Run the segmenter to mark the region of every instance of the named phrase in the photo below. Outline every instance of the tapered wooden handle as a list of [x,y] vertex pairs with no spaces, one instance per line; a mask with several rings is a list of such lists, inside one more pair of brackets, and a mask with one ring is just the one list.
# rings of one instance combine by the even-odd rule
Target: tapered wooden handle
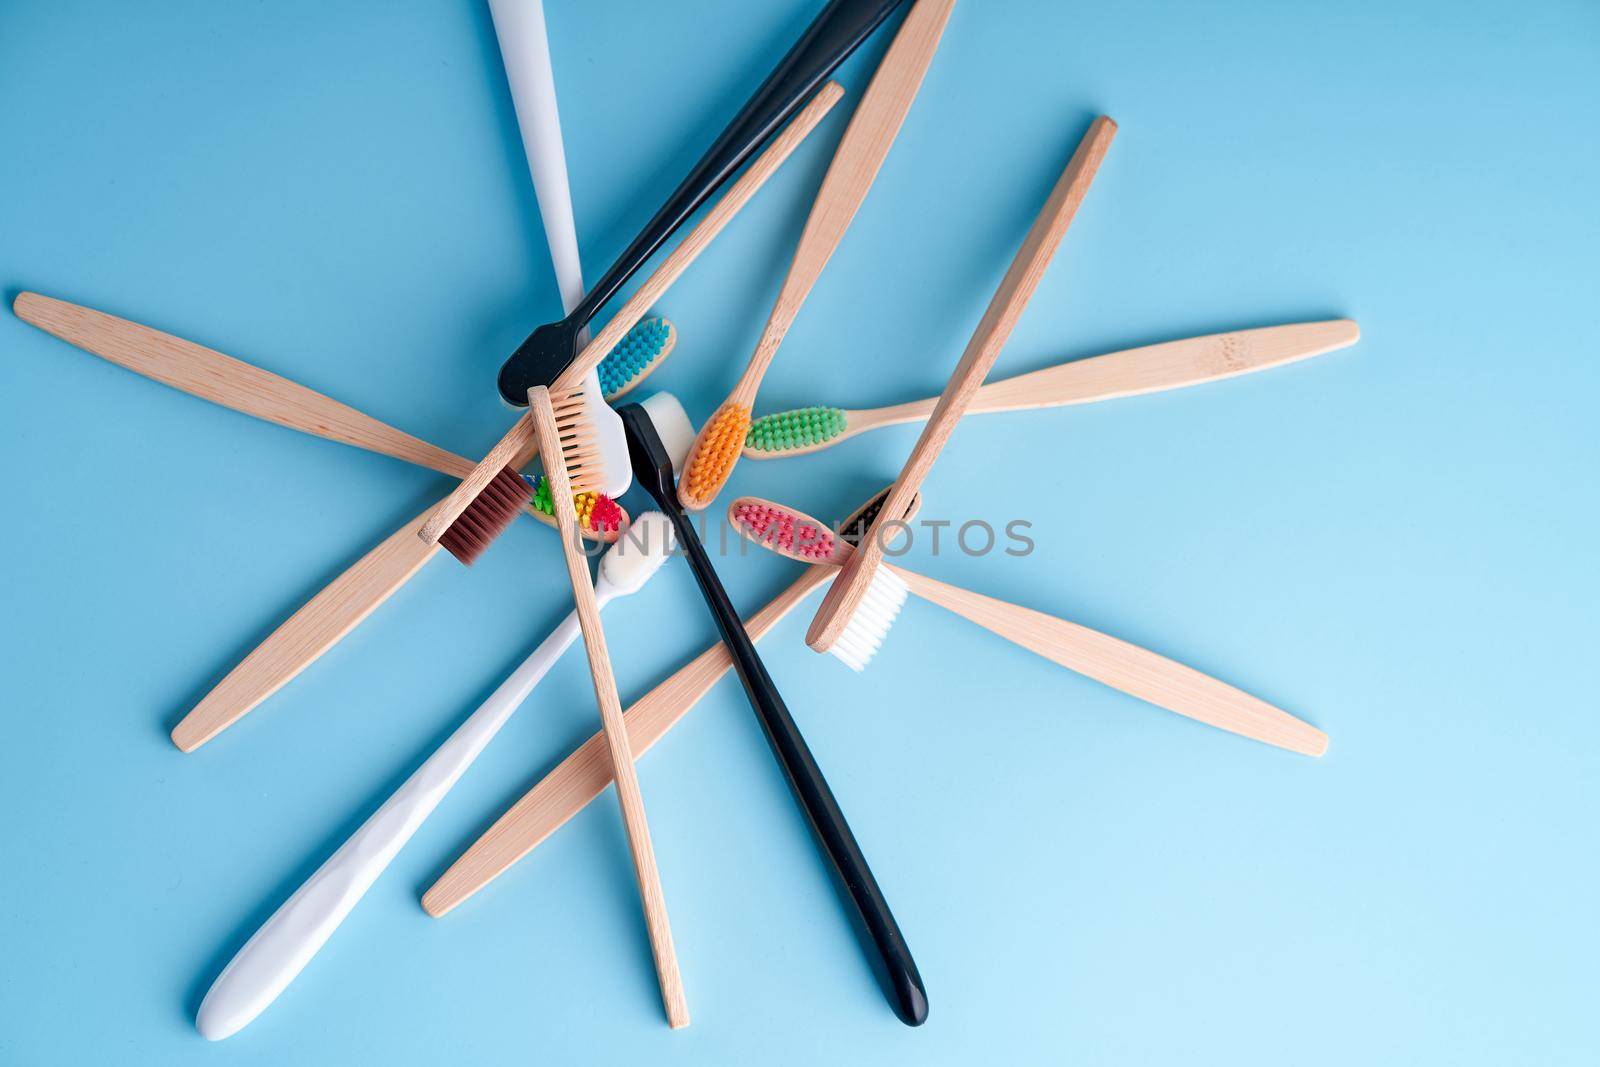
[[919,0],[905,17],[854,112],[822,182],[785,279],[751,359],[730,400],[748,407],[764,374],[798,312],[862,204],[918,92],[946,26],[955,0]]
[[393,457],[460,479],[471,469],[470,461],[412,436],[322,394],[263,369],[205,347],[125,319],[31,292],[22,292],[13,303],[17,317],[84,350],[173,388],[258,418],[307,433]]
[[191,752],[254,708],[323,654],[406,582],[438,549],[419,542],[417,532],[427,515],[426,511],[386,539],[317,594],[262,642],[185,716],[170,733],[173,741],[182,751]]
[[1145,701],[1219,728],[1306,755],[1321,756],[1329,741],[1322,731],[1280,709],[1194,669],[1118,639],[1044,613],[961,589],[894,566],[914,594],[933,602],[1045,658]]
[[[557,394],[577,388],[585,374],[599,364],[748,201],[839,100],[844,90],[835,82],[828,82],[746,170],[585,348],[551,387]],[[505,465],[505,457],[532,442],[533,432],[529,415],[524,412],[490,453],[464,476],[462,482],[449,494],[418,533],[424,541],[433,545]]]
[[[421,440],[320,393],[261,368],[181,338],[128,320],[36,293],[24,292],[13,303],[18,317],[75,346],[150,379],[233,410],[298,431],[405,461],[459,479],[473,470],[472,461]],[[555,520],[530,504],[526,511],[542,523],[553,526]],[[585,530],[583,535],[590,540],[611,540],[609,532]]]
[[[597,797],[612,780],[612,768],[603,734],[596,734],[573,752],[498,819],[427,891],[421,901],[426,912],[437,917],[450,911],[504,872]],[[630,748],[636,758],[649,749],[701,699],[733,666],[726,646],[720,640],[629,707],[625,715]],[[744,623],[752,640],[758,640],[835,572],[833,567],[815,566]]]
[[1010,411],[1078,404],[1140,395],[1217,381],[1299,361],[1354,344],[1360,337],[1359,325],[1350,320],[1331,320],[1227,332],[1163,343],[1065,363],[983,386],[968,412]]
[[577,519],[548,388],[540,386],[529,391],[529,408],[551,492],[564,557],[602,721],[602,725],[645,916],[664,1006],[670,1026],[675,1029],[689,1025],[689,1015],[639,784],[587,561],[578,547]]
[[860,602],[884,553],[877,528],[885,516],[902,514],[987,375],[1071,223],[1114,136],[1117,124],[1103,116],[1092,123],[1032,227],[998,288],[887,499],[878,519],[863,541],[863,548],[846,566],[829,591],[807,631],[807,643],[817,652],[828,652],[840,636]]

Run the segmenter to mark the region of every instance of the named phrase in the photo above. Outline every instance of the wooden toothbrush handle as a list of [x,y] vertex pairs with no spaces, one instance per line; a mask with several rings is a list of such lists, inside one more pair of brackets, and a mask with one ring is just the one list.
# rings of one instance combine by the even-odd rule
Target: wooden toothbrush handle
[[470,461],[412,436],[322,394],[253,365],[205,347],[131,321],[32,292],[22,292],[13,303],[17,317],[80,348],[141,375],[203,399],[279,425],[396,458],[458,478],[472,469]]
[[577,521],[568,474],[563,461],[549,389],[541,386],[529,390],[529,407],[551,491],[564,556],[599,709],[627,837],[632,856],[665,1010],[672,1029],[689,1025],[689,1016],[638,780],[588,565],[578,546]]
[[1322,731],[1276,707],[1194,669],[1106,634],[1027,608],[956,587],[889,564],[909,584],[911,592],[973,622],[1034,653],[1119,690],[1169,710],[1234,733],[1306,755],[1321,756],[1329,741]]
[[[150,327],[75,304],[26,291],[13,304],[19,318],[75,346],[150,379],[227,408],[304,433],[381,454],[459,479],[473,471],[472,461],[428,443],[309,388],[238,359]],[[555,520],[530,504],[526,511],[542,523],[553,526]],[[585,529],[585,538],[604,541],[603,534]]]
[[[1361,334],[1355,321],[1340,319],[1232,331],[1172,341],[1075,360],[983,385],[977,392],[966,413],[993,413],[1080,404],[1135,396],[1213,382],[1307,359],[1356,343]],[[939,398],[850,413],[848,421],[869,424],[868,428],[918,421],[930,416]]]
[[[708,245],[840,99],[844,90],[835,82],[826,83],[780,135],[754,161],[597,334],[550,388],[557,393],[578,389],[582,378],[611,351]],[[421,539],[433,545],[506,464],[505,458],[534,441],[534,432],[529,414],[524,412],[485,458],[464,475],[461,484],[446,497],[418,533]]]
[[757,388],[799,310],[861,206],[915,98],[943,34],[955,0],[918,0],[904,19],[852,115],[818,191],[786,277],[750,361],[730,399],[748,408]]
[[429,512],[424,512],[395,532],[325,587],[254,649],[175,726],[170,735],[177,748],[188,753],[208,741],[282,687],[362,621],[429,560],[438,548],[420,543],[416,534]]
[[1309,358],[1356,343],[1360,329],[1352,320],[1330,320],[1227,332],[1162,343],[1069,362],[988,384],[980,389],[968,412],[999,412],[1069,405],[1134,396],[1217,381]]
[[1116,123],[1103,116],[1092,122],[1001,282],[871,530],[863,540],[863,547],[847,565],[828,593],[808,630],[806,641],[815,651],[827,652],[837,640],[859,604],[884,553],[878,530],[884,516],[903,514],[999,354],[1072,221],[1115,134]]
[[[422,906],[432,916],[439,917],[459,905],[517,862],[596,798],[612,780],[612,768],[603,734],[596,734],[583,743],[522,797],[480,836],[423,895]],[[630,747],[636,758],[649,749],[703,697],[733,666],[727,646],[718,641],[634,703],[625,713]],[[836,572],[831,566],[814,566],[744,623],[752,641],[759,639]]]

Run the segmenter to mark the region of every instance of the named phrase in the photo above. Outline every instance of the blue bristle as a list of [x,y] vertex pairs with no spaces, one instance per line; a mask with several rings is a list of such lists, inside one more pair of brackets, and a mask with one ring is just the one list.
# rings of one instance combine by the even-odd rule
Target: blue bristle
[[649,366],[660,354],[670,334],[670,324],[663,318],[653,316],[642,320],[632,328],[602,361],[597,369],[602,391],[607,397],[615,394]]

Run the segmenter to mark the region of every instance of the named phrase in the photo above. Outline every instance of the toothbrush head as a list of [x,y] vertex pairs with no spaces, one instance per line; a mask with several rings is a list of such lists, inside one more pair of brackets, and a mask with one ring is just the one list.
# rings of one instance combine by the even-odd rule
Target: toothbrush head
[[[614,540],[616,535],[626,523],[626,514],[620,506],[607,495],[589,492],[574,493],[573,500],[580,530],[600,535],[604,540]],[[524,474],[523,478],[532,488],[531,506],[546,516],[554,518],[554,508],[547,479],[541,475]]]
[[844,432],[848,421],[845,412],[840,408],[812,406],[763,416],[752,421],[747,431],[743,447],[745,454],[766,459],[781,454],[795,454],[817,450]]
[[640,404],[630,403],[617,409],[617,413],[623,424],[633,470],[634,480],[663,508],[676,507],[675,485],[672,456],[655,427],[648,410]]
[[[728,514],[730,522],[743,537],[790,559],[808,563],[844,564],[851,557],[860,538],[870,529],[890,490],[885,488],[843,522],[836,537],[823,523],[796,509],[754,497],[743,497],[731,503]],[[909,594],[908,585],[889,565],[879,565],[860,605],[830,653],[857,672],[862,671],[877,652]],[[904,520],[909,520],[920,507],[920,494],[915,496]]]
[[856,672],[862,672],[877,652],[909,595],[909,586],[888,564],[881,564],[875,569],[863,598],[829,652]]
[[853,549],[837,540],[827,526],[799,511],[754,497],[745,497],[732,502],[727,515],[731,524],[747,539],[770,549],[788,558],[807,563],[843,562],[834,558],[839,549],[847,556]]
[[688,458],[678,490],[680,503],[688,510],[697,511],[707,506],[723,488],[740,454],[750,423],[750,412],[747,407],[731,401],[724,404],[702,429]]
[[670,520],[661,512],[649,511],[640,515],[602,558],[599,567],[601,577],[621,596],[637,592],[662,565],[675,548],[675,534]]
[[606,402],[614,402],[637,386],[668,357],[676,344],[676,330],[669,321],[659,316],[651,316],[643,319],[633,327],[602,361],[597,369]]

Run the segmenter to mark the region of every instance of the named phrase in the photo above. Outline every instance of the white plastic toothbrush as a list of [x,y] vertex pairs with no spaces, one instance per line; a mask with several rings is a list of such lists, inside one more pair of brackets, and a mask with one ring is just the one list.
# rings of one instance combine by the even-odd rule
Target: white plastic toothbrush
[[[509,86],[565,313],[570,313],[581,301],[585,292],[542,0],[488,0]],[[605,463],[608,469],[632,471],[627,462],[627,447],[621,423],[605,402],[597,370],[591,370],[584,378],[585,399],[601,448],[616,460]],[[580,346],[588,341],[587,328],[580,336]],[[608,495],[620,496],[626,484]]]
[[[576,612],[572,612],[410,778],[269,918],[215,980],[199,1008],[195,1026],[210,1041],[229,1037],[254,1020],[297,976],[580,632]],[[639,590],[672,552],[673,532],[670,521],[657,511],[639,515],[630,528],[602,557],[594,590],[600,606]]]

